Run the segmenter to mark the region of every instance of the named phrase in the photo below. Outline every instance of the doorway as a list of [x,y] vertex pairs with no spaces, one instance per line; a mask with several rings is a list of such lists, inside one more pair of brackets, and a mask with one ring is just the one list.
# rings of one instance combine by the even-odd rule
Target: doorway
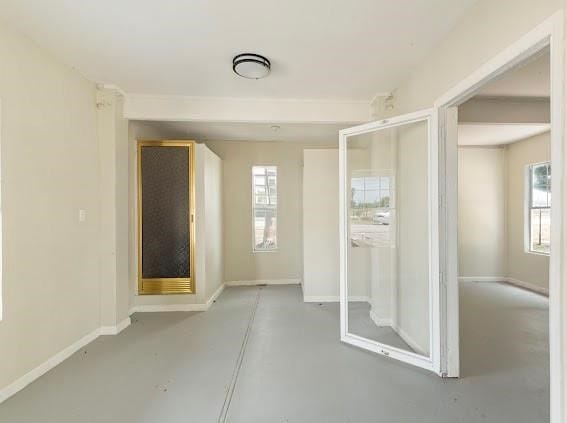
[[483,87],[458,108],[458,250],[460,330],[460,376],[465,379],[473,378],[485,384],[490,380],[506,389],[510,396],[523,399],[523,404],[531,404],[524,413],[533,422],[549,422],[549,366],[548,299],[550,236],[552,231],[550,218],[552,174],[550,146],[549,95],[549,48],[538,52]]
[[[442,278],[441,301],[442,328],[441,342],[442,358],[441,363],[442,373],[449,377],[459,377],[461,369],[459,350],[459,272],[458,225],[458,108],[472,98],[478,91],[528,59],[549,49],[550,61],[549,79],[551,88],[549,104],[550,126],[550,162],[552,168],[562,169],[563,120],[563,48],[562,43],[563,17],[559,14],[551,17],[486,64],[436,101],[435,105],[438,112],[440,159],[440,195],[446,199],[440,218],[440,262]],[[550,208],[550,224],[553,229],[550,234],[549,275],[549,307],[550,421],[560,421],[562,412],[561,399],[562,391],[561,342],[561,318],[559,306],[561,295],[561,268],[560,264],[562,223],[561,212],[561,178],[557,177],[551,188],[551,196],[555,199]]]
[[[340,207],[340,258],[341,338],[344,342],[433,371],[444,377],[460,377],[459,339],[458,188],[458,107],[473,97],[478,90],[534,55],[549,49],[551,90],[549,104],[550,126],[550,160],[552,168],[561,169],[563,136],[563,16],[558,14],[551,17],[465,79],[435,102],[433,109],[374,122],[341,131],[339,139]],[[371,210],[378,204],[360,206],[355,197],[358,184],[354,170],[379,170],[380,166],[354,169],[349,158],[349,141],[357,149],[368,150],[361,154],[371,161],[372,149],[365,146],[364,136],[374,135],[373,145],[387,145],[388,131],[412,124],[417,119],[429,121],[431,132],[421,138],[427,146],[427,167],[427,205],[421,205],[422,214],[428,216],[428,242],[425,252],[428,272],[420,271],[420,276],[429,278],[428,293],[429,309],[428,332],[430,343],[429,356],[420,355],[407,341],[410,350],[397,347],[376,336],[352,332],[349,322],[351,309],[369,315],[375,326],[390,322],[372,318],[374,275],[385,276],[395,284],[393,299],[400,294],[400,244],[401,210],[399,202],[400,193],[395,192],[388,216],[387,211]],[[561,332],[560,328],[561,268],[561,178],[556,178],[551,187],[551,196],[555,199],[550,208],[550,224],[553,229],[550,233],[549,275],[550,413],[551,421],[559,421],[561,413]],[[394,265],[381,263],[377,272],[369,265],[357,261],[357,256],[373,255],[377,251],[362,253],[361,246],[372,241],[374,235],[365,232],[377,232],[355,226],[368,226],[374,217],[367,216],[367,210],[383,215],[376,218],[387,219],[391,222],[390,239],[395,239],[390,254],[394,256]],[[360,295],[352,290],[358,277],[352,270],[367,269]],[[411,289],[404,293],[414,300],[418,298]],[[399,180],[394,177],[392,186],[399,190]],[[399,143],[398,135],[395,131],[389,134]],[[388,299],[388,294],[381,294],[381,300]],[[354,236],[360,228],[359,240]],[[360,219],[361,225],[355,225],[356,219]],[[381,260],[369,260],[375,265]],[[413,242],[420,237],[410,237]]]

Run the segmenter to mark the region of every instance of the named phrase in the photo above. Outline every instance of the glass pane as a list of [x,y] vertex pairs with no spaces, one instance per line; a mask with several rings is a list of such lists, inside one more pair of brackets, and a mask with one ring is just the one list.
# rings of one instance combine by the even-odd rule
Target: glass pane
[[356,170],[351,178],[351,210],[350,215],[352,224],[351,241],[361,247],[381,246],[385,247],[389,245],[390,234],[388,228],[382,228],[377,225],[389,225],[390,212],[389,209],[389,196],[390,194],[388,189],[379,190],[381,179],[389,179],[390,176],[380,177],[371,170]]
[[277,168],[274,166],[254,166],[252,170],[254,203],[253,217],[254,235],[254,251],[267,251],[277,249]]
[[531,172],[532,180],[532,207],[550,207],[551,203],[551,171],[549,163],[545,163],[532,166]]
[[254,166],[253,169],[253,175],[264,175],[266,174],[266,170],[265,167],[261,166]]
[[429,291],[428,143],[428,127],[427,120],[394,128],[388,128],[367,134],[352,136],[347,139],[347,164],[349,203],[349,232],[347,290],[348,300],[348,329],[349,333],[407,351],[426,356],[430,356]]
[[267,196],[263,195],[256,195],[255,198],[255,204],[261,206],[263,206],[267,204]]
[[550,254],[550,241],[551,223],[550,208],[545,208],[543,209],[532,209],[530,218],[531,222],[530,247],[531,251],[547,254]]
[[275,210],[266,208],[264,209],[256,209],[254,216],[254,246],[255,250],[268,250],[275,249],[277,246],[276,238],[277,228],[277,220]]
[[265,195],[266,193],[266,187],[261,185],[259,187],[258,185],[254,187],[255,194],[258,195]]
[[254,179],[254,185],[256,186],[265,187],[266,183],[266,179],[265,176],[255,176]]
[[142,230],[142,277],[147,279],[158,278],[190,278],[190,259],[189,253],[190,243],[189,220],[190,211],[189,206],[189,164],[188,147],[143,146],[141,150]]

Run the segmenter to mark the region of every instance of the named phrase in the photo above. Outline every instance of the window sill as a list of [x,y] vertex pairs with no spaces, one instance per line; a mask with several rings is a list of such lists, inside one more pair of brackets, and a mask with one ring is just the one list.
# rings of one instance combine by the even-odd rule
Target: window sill
[[544,253],[535,251],[527,250],[525,252],[526,254],[530,254],[540,256],[550,257],[550,253]]

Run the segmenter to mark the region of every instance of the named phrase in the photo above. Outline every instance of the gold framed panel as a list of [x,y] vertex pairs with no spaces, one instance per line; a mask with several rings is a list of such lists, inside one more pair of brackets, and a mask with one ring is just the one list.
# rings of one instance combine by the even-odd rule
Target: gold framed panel
[[[137,230],[138,241],[137,243],[138,295],[144,295],[190,294],[196,294],[195,277],[195,230],[196,226],[195,209],[195,187],[196,145],[195,141],[189,140],[139,140],[137,144]],[[189,277],[179,278],[143,278],[142,250],[143,246],[142,233],[143,216],[142,197],[143,193],[142,186],[142,149],[147,146],[156,147],[186,147],[188,156],[189,186],[189,202],[188,206],[189,216],[188,226],[189,230]]]

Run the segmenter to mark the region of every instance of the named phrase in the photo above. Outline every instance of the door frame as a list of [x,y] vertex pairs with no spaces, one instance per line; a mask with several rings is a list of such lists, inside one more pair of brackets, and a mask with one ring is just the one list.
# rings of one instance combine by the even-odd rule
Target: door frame
[[553,200],[551,222],[553,228],[551,242],[549,288],[550,392],[550,415],[552,423],[560,423],[563,413],[563,401],[565,390],[562,380],[563,374],[562,359],[563,349],[561,299],[564,294],[561,284],[563,276],[562,260],[565,252],[561,243],[563,230],[562,221],[563,200],[562,193],[563,180],[564,124],[564,64],[565,46],[563,41],[564,25],[564,14],[560,10],[493,58],[434,102],[434,108],[438,111],[434,117],[439,139],[439,167],[440,179],[439,190],[441,202],[440,223],[441,320],[441,371],[443,376],[459,377],[459,298],[458,275],[458,196],[457,185],[458,169],[456,119],[456,107],[466,101],[480,88],[542,49],[550,46],[551,82],[551,160],[553,168],[559,170],[554,172],[552,190]]
[[[440,369],[440,330],[439,289],[439,235],[438,164],[438,138],[434,109],[426,109],[341,130],[339,134],[339,182],[340,270],[340,331],[341,341],[382,355],[391,358],[438,373]],[[348,231],[348,204],[346,188],[348,180],[347,164],[346,157],[347,137],[423,121],[427,122],[428,128],[427,152],[428,156],[428,243],[429,247],[428,252],[429,271],[428,275],[429,297],[429,356],[427,357],[349,333],[348,328],[348,246],[350,242]]]
[[[137,140],[137,148],[137,233],[137,295],[164,295],[187,294],[196,294],[195,272],[196,224],[196,208],[195,204],[196,192],[196,142],[191,140]],[[164,148],[183,147],[187,149],[189,190],[188,197],[188,205],[189,253],[189,277],[182,277],[170,278],[166,277],[150,278],[143,278],[143,229],[143,212],[142,199],[143,195],[142,176],[143,171],[142,162],[142,151],[143,147],[160,147]]]

